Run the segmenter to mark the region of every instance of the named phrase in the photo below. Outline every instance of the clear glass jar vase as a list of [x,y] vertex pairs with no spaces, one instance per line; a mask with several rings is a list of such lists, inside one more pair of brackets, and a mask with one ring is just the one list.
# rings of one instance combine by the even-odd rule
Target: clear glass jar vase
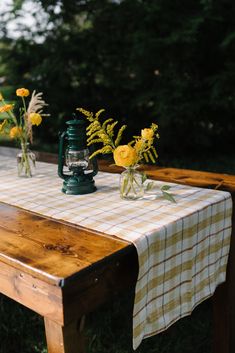
[[144,195],[143,174],[137,170],[138,166],[135,166],[131,167],[126,167],[126,170],[121,173],[120,176],[120,196],[122,199],[129,200],[136,200],[142,198]]
[[22,142],[21,145],[21,150],[17,155],[17,162],[18,176],[21,177],[25,177],[27,178],[32,177],[35,173],[36,161],[36,157],[34,153],[29,149],[29,143],[27,142]]

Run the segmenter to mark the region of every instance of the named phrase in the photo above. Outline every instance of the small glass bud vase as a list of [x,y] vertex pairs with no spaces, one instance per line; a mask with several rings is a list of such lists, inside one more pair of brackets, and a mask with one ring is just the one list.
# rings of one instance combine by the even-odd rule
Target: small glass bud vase
[[143,175],[142,173],[137,170],[138,166],[138,165],[130,167],[126,167],[126,170],[121,173],[120,176],[120,196],[122,199],[129,200],[136,200],[141,198],[144,196]]
[[25,177],[27,178],[32,177],[35,173],[36,157],[34,153],[29,149],[29,143],[27,142],[22,142],[21,145],[21,150],[17,155],[17,162],[18,176],[21,177]]

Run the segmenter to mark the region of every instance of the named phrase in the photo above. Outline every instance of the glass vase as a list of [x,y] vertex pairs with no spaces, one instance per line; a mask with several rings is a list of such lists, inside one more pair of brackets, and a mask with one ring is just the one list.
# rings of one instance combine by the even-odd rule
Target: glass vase
[[29,149],[29,143],[27,142],[22,142],[21,145],[21,150],[17,155],[17,162],[18,176],[20,177],[24,177],[28,178],[33,176],[35,174],[36,158],[35,154]]
[[136,200],[142,198],[144,194],[143,178],[143,174],[137,170],[138,166],[134,166],[132,167],[127,167],[126,170],[121,173],[120,178],[120,196],[122,199],[129,200]]

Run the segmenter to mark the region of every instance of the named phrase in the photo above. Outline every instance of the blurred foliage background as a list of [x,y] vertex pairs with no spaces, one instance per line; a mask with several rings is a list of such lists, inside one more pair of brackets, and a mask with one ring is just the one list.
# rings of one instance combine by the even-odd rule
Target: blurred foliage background
[[[80,106],[95,111],[101,108],[106,108],[107,117],[114,117],[122,123],[127,123],[129,127],[126,139],[153,121],[158,123],[160,128],[159,153],[159,163],[190,167],[193,159],[196,168],[213,169],[214,162],[220,160],[222,171],[227,169],[226,161],[233,152],[235,135],[235,2],[230,0],[70,0],[15,0],[11,6],[1,13],[0,24],[0,75],[1,89],[6,96],[14,95],[16,87],[26,87],[44,92],[44,97],[48,103],[51,116],[35,134],[40,149],[56,150],[58,131],[63,129],[64,121],[70,118],[76,107]],[[11,36],[8,27],[9,22],[24,16],[27,10],[26,3],[31,3],[30,10],[35,22],[33,27],[21,22],[16,30],[17,36]],[[227,163],[234,166],[232,157]],[[200,161],[207,161],[201,165]]]

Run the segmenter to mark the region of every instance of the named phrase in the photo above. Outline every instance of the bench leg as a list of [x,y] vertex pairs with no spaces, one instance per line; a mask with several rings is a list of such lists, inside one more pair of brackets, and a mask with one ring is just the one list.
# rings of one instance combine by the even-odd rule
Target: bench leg
[[66,326],[61,326],[55,322],[46,318],[44,318],[46,337],[47,343],[48,353],[85,353],[85,343],[81,328],[83,325],[84,319],[79,320],[75,322],[73,322]]

